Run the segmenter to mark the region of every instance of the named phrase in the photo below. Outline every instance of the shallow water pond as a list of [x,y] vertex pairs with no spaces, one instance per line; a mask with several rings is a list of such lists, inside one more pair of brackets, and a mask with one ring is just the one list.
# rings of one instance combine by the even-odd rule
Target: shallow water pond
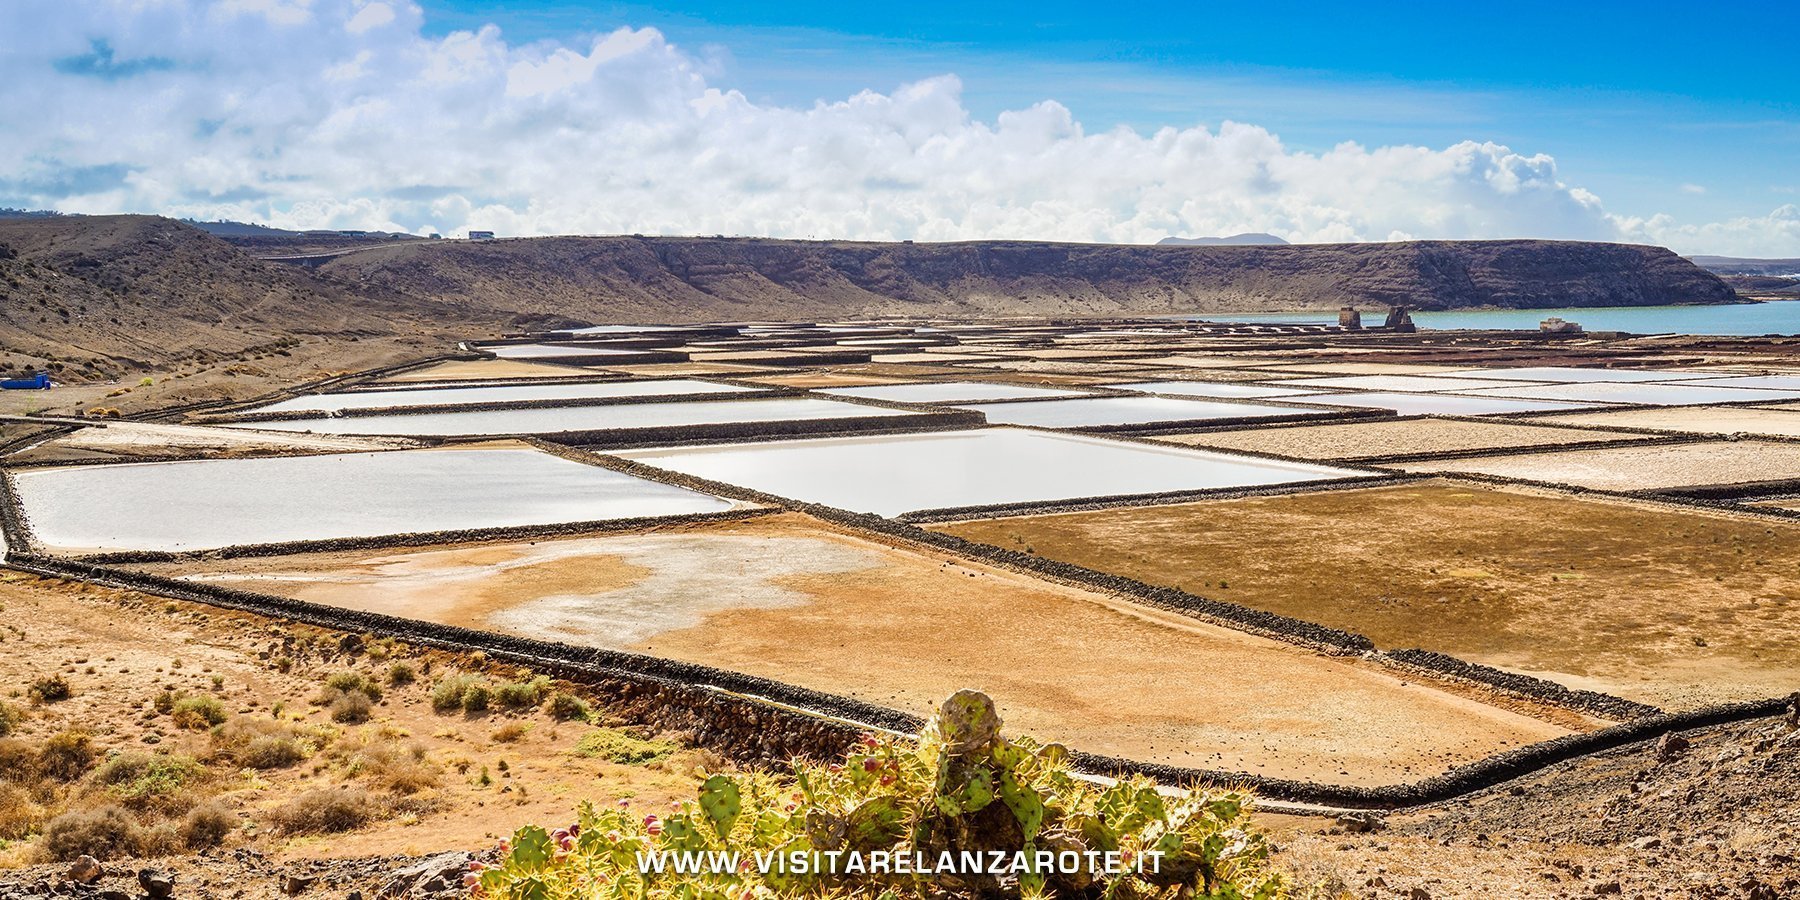
[[650,396],[737,393],[755,390],[747,387],[692,379],[663,379],[569,384],[537,384],[403,390],[358,391],[304,395],[253,409],[255,413],[317,410],[327,412],[349,409],[449,405],[469,405],[532,401],[595,399]]
[[825,439],[623,451],[616,455],[672,470],[786,497],[890,516],[920,510],[1313,481],[1369,474],[1361,471],[1175,447],[1164,447],[1092,437],[1001,428],[908,435]]
[[63,551],[189,551],[237,545],[714,512],[732,508],[732,501],[572,461],[523,447],[381,452],[274,458],[213,460],[65,467],[13,473],[20,502],[40,545]]
[[462,436],[552,434],[587,431],[823,419],[882,417],[912,414],[906,411],[811,397],[704,401],[519,409],[454,411],[348,417],[326,417],[270,422],[240,423],[229,427],[341,434],[424,436]]

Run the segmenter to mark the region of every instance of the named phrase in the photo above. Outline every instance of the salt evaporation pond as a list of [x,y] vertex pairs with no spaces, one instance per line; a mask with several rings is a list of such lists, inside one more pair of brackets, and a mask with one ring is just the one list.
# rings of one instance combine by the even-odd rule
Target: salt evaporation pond
[[1674,406],[1767,401],[1800,400],[1800,392],[1792,391],[1728,387],[1713,387],[1664,383],[1592,383],[1588,384],[1560,384],[1531,387],[1495,388],[1466,392],[1472,394],[1551,400],[1563,400]]
[[[1336,390],[1363,390],[1385,392],[1435,392],[1502,387],[1509,386],[1507,381],[1434,375],[1370,374],[1282,380],[1279,385]],[[1529,382],[1511,382],[1515,385]]]
[[980,382],[953,381],[862,386],[821,390],[820,393],[907,403],[966,403],[993,400],[1017,400],[1080,397],[1087,395],[1083,391]]
[[719,512],[734,507],[731,501],[518,447],[492,447],[246,459],[231,459],[61,467],[12,473],[19,500],[38,543],[57,552],[84,552],[125,550],[190,551],[238,545]]
[[1245,384],[1226,382],[1185,381],[1175,380],[1113,384],[1103,385],[1108,388],[1153,394],[1161,394],[1213,398],[1267,398],[1312,393],[1313,389],[1294,389],[1255,384]]
[[1330,414],[1316,409],[1255,403],[1238,403],[1192,399],[1146,397],[1113,397],[967,405],[958,408],[982,412],[992,424],[1071,428],[1120,425]]
[[1509,381],[1574,382],[1645,382],[1692,379],[1703,376],[1707,373],[1672,371],[1589,368],[1578,367],[1545,366],[1539,367],[1491,368],[1468,368],[1452,372],[1449,377],[1462,378],[1492,379]]
[[809,502],[889,516],[923,510],[1306,482],[1371,474],[1361,471],[1176,447],[1162,447],[1086,436],[1001,428],[891,436],[819,439],[623,451],[616,455],[661,468]]
[[1288,398],[1294,401],[1314,404],[1391,410],[1400,415],[1459,415],[1478,416],[1540,411],[1580,410],[1593,407],[1598,404],[1504,397],[1472,396],[1464,394],[1426,394],[1370,392],[1309,395]]
[[756,390],[748,387],[691,379],[665,379],[567,384],[539,384],[340,392],[301,396],[248,410],[253,413],[304,411],[332,412],[347,409],[448,405],[470,405],[532,401],[603,399],[626,397],[736,393]]
[[906,411],[811,397],[728,400],[491,410],[479,410],[343,417],[325,417],[266,422],[232,423],[229,427],[336,434],[424,436],[544,435],[588,431],[788,421],[866,418],[914,414]]
[[522,344],[481,347],[477,348],[503,359],[521,359],[589,356],[598,357],[628,355],[640,355],[646,351],[639,349],[632,349],[597,347],[565,346],[542,344]]
[[1788,374],[1753,376],[1726,376],[1702,378],[1689,381],[1671,382],[1675,384],[1718,387],[1755,388],[1779,390],[1800,391],[1800,375]]

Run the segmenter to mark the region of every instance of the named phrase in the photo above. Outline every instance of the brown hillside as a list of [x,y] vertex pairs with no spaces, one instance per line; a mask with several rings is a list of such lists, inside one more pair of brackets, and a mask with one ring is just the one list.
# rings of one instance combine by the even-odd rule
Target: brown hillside
[[463,298],[480,306],[601,321],[682,321],[875,315],[962,314],[1111,315],[1399,305],[1417,308],[1611,306],[1733,302],[1737,296],[1719,279],[1663,248],[1578,242],[1515,241],[1234,247],[1128,246],[998,242],[907,244],[704,238],[565,237],[483,242],[436,242],[372,249],[327,261],[321,271],[349,281],[422,297]]

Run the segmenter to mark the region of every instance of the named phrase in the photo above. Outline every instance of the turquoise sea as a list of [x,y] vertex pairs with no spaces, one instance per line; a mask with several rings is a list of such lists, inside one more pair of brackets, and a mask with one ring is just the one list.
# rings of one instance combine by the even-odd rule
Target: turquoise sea
[[[1554,316],[1579,323],[1589,331],[1619,331],[1646,334],[1674,333],[1704,335],[1743,336],[1775,334],[1800,335],[1800,301],[1775,301],[1759,303],[1726,305],[1500,310],[1412,311],[1413,322],[1422,330],[1488,329],[1535,330],[1543,319]],[[1297,312],[1293,313],[1220,314],[1181,317],[1187,319],[1226,322],[1336,324],[1336,312]],[[1364,310],[1364,324],[1380,325],[1386,311]]]

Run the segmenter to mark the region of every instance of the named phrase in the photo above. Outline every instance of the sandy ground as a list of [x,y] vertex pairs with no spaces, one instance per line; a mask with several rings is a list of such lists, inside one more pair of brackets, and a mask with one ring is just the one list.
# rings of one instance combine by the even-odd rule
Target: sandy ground
[[1754,441],[1710,441],[1687,444],[1552,452],[1397,464],[1397,468],[1413,472],[1467,472],[1617,491],[1737,484],[1800,478],[1800,454],[1792,444]]
[[1202,447],[1257,452],[1319,460],[1354,460],[1409,454],[1543,446],[1615,440],[1641,439],[1647,436],[1625,432],[1555,428],[1507,423],[1425,418],[1400,421],[1382,421],[1156,436],[1156,440]]
[[1415,485],[937,525],[954,534],[1362,633],[1386,649],[1420,647],[1669,707],[1783,695],[1800,687],[1800,526],[1739,516],[1433,480]]
[[1080,590],[1057,586],[936,553],[921,555],[839,532],[799,515],[789,515],[632,535],[409,552],[347,553],[187,564],[179,570],[220,583],[316,601],[629,649],[733,669],[922,713],[959,688],[990,690],[1016,729],[1094,752],[1276,776],[1362,784],[1408,781],[1513,746],[1553,737],[1587,723],[1559,711],[1535,709],[1536,719],[1351,660],[1332,658]]
[[743,380],[767,385],[810,389],[817,388],[844,387],[899,383],[900,379],[892,377],[822,371],[807,371],[803,372],[777,375],[745,377]]
[[493,379],[535,378],[553,379],[592,376],[592,371],[573,367],[513,360],[454,360],[380,379],[378,381],[399,383]]
[[1737,433],[1800,437],[1800,410],[1775,408],[1731,407],[1674,407],[1624,410],[1613,412],[1594,412],[1543,417],[1544,421],[1599,427],[1630,427],[1690,433],[1728,434]]
[[[451,655],[409,650],[402,645],[383,661],[333,652],[340,635],[204,606],[0,571],[0,604],[10,625],[0,656],[0,682],[10,694],[43,675],[64,671],[75,695],[62,703],[29,707],[15,695],[5,701],[29,714],[11,737],[34,746],[53,733],[74,728],[88,732],[103,751],[148,750],[185,753],[210,762],[212,745],[205,732],[184,731],[147,712],[151,699],[165,690],[215,694],[233,716],[268,719],[277,705],[301,726],[324,728],[337,746],[367,740],[421,746],[439,784],[404,800],[414,816],[394,817],[345,834],[288,838],[269,832],[265,815],[301,791],[358,783],[354,774],[322,752],[294,767],[240,772],[230,765],[212,766],[202,788],[234,810],[246,825],[227,845],[255,847],[283,859],[427,852],[486,847],[524,822],[567,822],[578,800],[633,797],[656,806],[691,795],[693,780],[685,768],[617,765],[570,752],[591,726],[557,722],[540,712],[441,715],[431,710],[429,675],[411,686],[390,688],[366,725],[332,725],[322,708],[309,704],[326,676],[353,668],[378,678],[395,659],[442,674],[471,664]],[[30,860],[30,841],[0,847],[0,867]],[[492,733],[511,722],[524,726],[522,738],[502,744]],[[281,649],[280,642],[291,635],[319,651]],[[290,672],[278,671],[269,651],[295,659]],[[476,781],[484,767],[494,780],[486,786]],[[77,806],[105,802],[102,797],[76,799]]]
[[97,454],[119,457],[154,457],[204,452],[221,456],[233,456],[272,452],[305,451],[324,453],[396,449],[421,446],[415,441],[397,438],[338,436],[129,421],[115,421],[81,429],[14,456],[10,461],[22,463],[77,458]]

